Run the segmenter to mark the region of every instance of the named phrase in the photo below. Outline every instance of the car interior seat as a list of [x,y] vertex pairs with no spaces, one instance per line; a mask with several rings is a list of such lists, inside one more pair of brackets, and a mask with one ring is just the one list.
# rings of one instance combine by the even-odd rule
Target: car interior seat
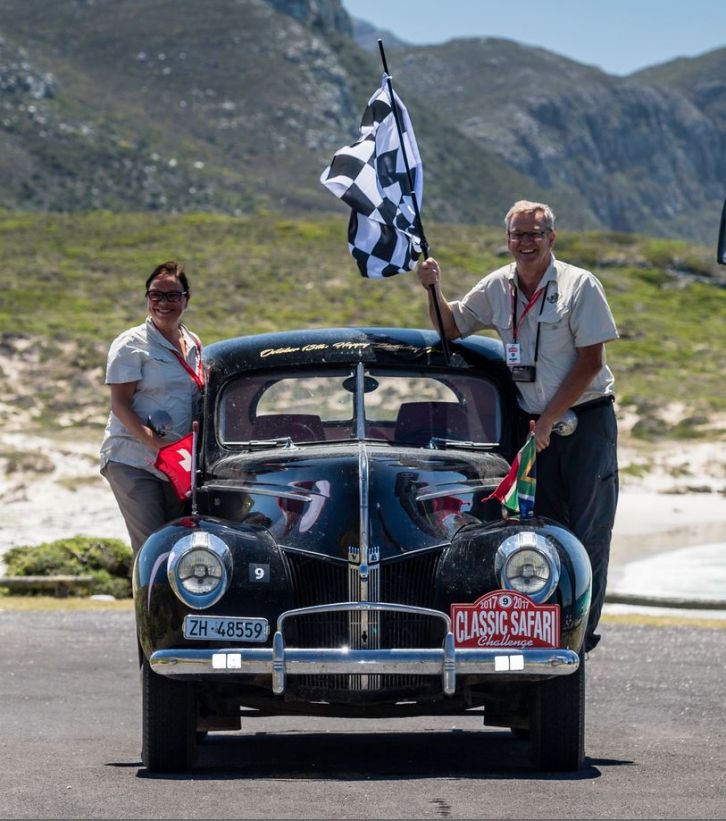
[[395,441],[413,444],[427,444],[433,436],[465,441],[469,439],[469,427],[465,408],[456,402],[409,402],[401,404],[397,417],[395,429]]
[[320,416],[313,414],[270,414],[258,416],[254,421],[252,433],[254,439],[269,439],[289,436],[294,442],[315,441],[324,441],[326,437]]

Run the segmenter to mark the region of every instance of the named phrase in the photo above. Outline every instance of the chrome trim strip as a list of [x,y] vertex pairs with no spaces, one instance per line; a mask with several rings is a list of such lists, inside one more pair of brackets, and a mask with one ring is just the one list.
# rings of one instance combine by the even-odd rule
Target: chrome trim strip
[[360,563],[361,567],[369,565],[369,467],[368,456],[365,444],[360,442],[358,455],[359,475],[359,533]]
[[[358,447],[359,530],[359,544],[349,549],[348,595],[351,602],[376,602],[380,595],[380,568],[378,562],[378,551],[370,547],[369,540],[369,496],[370,480],[368,451],[365,442],[360,441]],[[347,608],[348,614],[348,639],[350,647],[355,649],[372,650],[379,646],[380,634],[380,618],[376,608],[363,607]],[[348,681],[352,690],[372,689],[380,686],[380,680],[372,676],[362,675]],[[362,402],[357,412],[363,413],[362,398],[364,394],[364,370],[361,362],[356,370],[357,386],[357,395]],[[359,423],[363,416],[359,416]]]
[[452,694],[455,692],[456,682],[456,652],[453,634],[449,631],[445,637],[443,651],[443,688],[445,693]]
[[[271,660],[272,672],[272,682],[273,692],[278,693],[284,692],[285,676],[285,654],[284,641],[281,633],[277,631],[273,638],[272,656]],[[254,672],[262,672],[259,669]]]
[[308,491],[302,491],[298,492],[286,490],[281,488],[273,488],[265,487],[255,484],[238,484],[230,485],[215,483],[208,483],[204,485],[204,489],[211,491],[243,491],[251,494],[273,496],[294,500],[309,502],[312,496],[321,495]]
[[423,615],[438,618],[445,622],[447,632],[451,632],[451,618],[445,613],[436,609],[394,603],[378,602],[361,602],[351,601],[317,605],[285,611],[278,618],[276,631],[281,632],[286,620],[297,616],[336,612],[343,612],[349,610],[358,610],[398,612],[403,612],[416,615]]
[[199,423],[195,420],[192,425],[192,438],[191,461],[190,489],[191,501],[191,512],[192,516],[197,515],[197,450]]
[[484,491],[496,488],[502,479],[494,479],[487,484],[469,485],[463,485],[453,486],[446,489],[427,492],[422,492],[416,495],[415,499],[420,502],[451,495]]
[[356,369],[356,383],[355,402],[356,424],[356,437],[359,441],[365,438],[365,369],[362,362],[358,362]]
[[[273,693],[284,694],[286,676],[308,674],[400,674],[441,676],[445,693],[450,696],[455,692],[456,676],[462,674],[488,676],[508,675],[523,678],[534,676],[548,677],[573,674],[579,667],[579,655],[572,650],[559,648],[539,648],[519,650],[492,648],[470,649],[454,649],[450,648],[376,650],[292,648],[281,651],[279,634],[275,634],[272,648],[169,649],[154,652],[150,658],[150,665],[155,672],[166,676],[205,675],[240,675],[262,674],[271,676]],[[212,666],[212,656],[233,656],[234,664],[221,668]],[[501,670],[501,660],[519,656],[521,662],[516,669]],[[453,634],[447,634],[446,644],[453,645]]]
[[158,556],[152,568],[149,578],[147,596],[147,610],[151,610],[151,602],[152,594],[157,573],[160,567],[168,558],[170,554],[170,550]]
[[[380,674],[441,675],[444,694],[455,694],[457,674],[511,676],[515,677],[568,675],[579,668],[579,655],[572,650],[557,648],[455,648],[450,617],[443,612],[427,608],[377,602],[343,602],[286,611],[279,616],[271,647],[259,648],[240,647],[193,649],[186,648],[159,650],[151,654],[150,665],[155,672],[169,676],[198,675],[242,675],[259,674],[270,675],[273,693],[285,693],[287,675],[318,674],[344,674],[361,676],[370,690]],[[441,619],[446,624],[446,633],[442,647],[418,649],[301,648],[286,648],[282,629],[286,620],[302,615],[345,611],[372,612],[378,611],[401,612],[425,615]]]

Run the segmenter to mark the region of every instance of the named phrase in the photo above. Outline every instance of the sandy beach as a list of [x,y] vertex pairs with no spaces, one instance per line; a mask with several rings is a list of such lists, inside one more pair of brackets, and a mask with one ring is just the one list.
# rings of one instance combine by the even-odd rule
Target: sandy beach
[[[636,476],[628,467],[638,465],[643,453],[625,445],[620,449],[621,491],[612,544],[611,566],[614,577],[624,565],[654,554],[686,547],[726,543],[726,445],[711,442],[693,443],[662,443],[648,449],[649,472]],[[74,439],[70,433],[53,439],[16,432],[0,432],[0,493],[3,514],[0,518],[0,557],[10,546],[35,544],[74,535],[115,537],[128,542],[126,530],[110,490],[98,472],[97,461],[98,442]]]

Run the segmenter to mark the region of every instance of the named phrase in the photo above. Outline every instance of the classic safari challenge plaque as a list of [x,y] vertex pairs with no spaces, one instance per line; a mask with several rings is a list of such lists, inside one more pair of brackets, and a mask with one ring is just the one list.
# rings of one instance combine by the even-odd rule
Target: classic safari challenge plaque
[[560,623],[559,605],[537,605],[525,595],[513,591],[499,590],[484,595],[472,604],[451,604],[451,614],[455,646],[463,648],[490,648],[559,647]]

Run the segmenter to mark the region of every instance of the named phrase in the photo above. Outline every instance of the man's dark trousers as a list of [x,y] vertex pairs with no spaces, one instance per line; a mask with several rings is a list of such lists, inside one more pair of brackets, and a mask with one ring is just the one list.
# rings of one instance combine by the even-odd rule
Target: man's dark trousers
[[[601,638],[595,632],[605,598],[611,539],[618,497],[617,428],[616,418],[611,398],[586,404],[578,412],[578,426],[571,436],[561,436],[553,433],[548,447],[536,455],[536,482],[535,515],[548,517],[563,525],[573,532],[583,544],[590,558],[593,576],[592,597],[585,648],[591,651]],[[529,419],[537,417],[520,412],[520,430],[524,436],[529,427]]]

